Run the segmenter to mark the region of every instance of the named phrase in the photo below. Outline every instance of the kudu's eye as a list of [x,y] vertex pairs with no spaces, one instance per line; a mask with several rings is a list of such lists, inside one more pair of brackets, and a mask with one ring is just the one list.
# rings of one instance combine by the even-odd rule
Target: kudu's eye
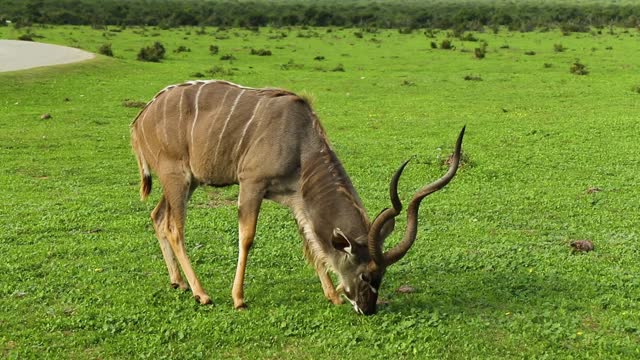
[[361,273],[359,277],[360,277],[360,280],[364,281],[362,282],[370,283],[371,279],[370,279],[369,275],[365,274],[366,273]]

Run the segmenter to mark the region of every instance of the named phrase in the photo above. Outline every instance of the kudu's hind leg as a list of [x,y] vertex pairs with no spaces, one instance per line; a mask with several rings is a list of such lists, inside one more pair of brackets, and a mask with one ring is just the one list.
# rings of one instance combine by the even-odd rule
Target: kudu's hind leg
[[238,200],[239,243],[238,262],[232,290],[232,296],[234,304],[234,308],[241,309],[246,307],[244,300],[244,293],[243,289],[247,258],[255,236],[258,215],[265,192],[264,187],[254,184],[241,183]]
[[195,188],[190,179],[183,174],[159,174],[160,179],[163,186],[164,197],[167,201],[167,215],[168,221],[165,222],[166,226],[164,230],[167,238],[175,257],[178,261],[193,293],[196,300],[202,304],[207,304],[211,303],[211,299],[205,292],[193,269],[189,259],[187,255],[184,240],[184,229],[186,214],[186,207],[188,199]]
[[168,226],[167,221],[169,221],[168,214],[168,203],[163,195],[163,197],[151,214],[151,217],[162,252],[164,260],[168,269],[170,279],[172,287],[176,288],[180,288],[184,290],[188,289],[188,286],[182,278],[179,267],[170,244],[166,236],[165,230]]

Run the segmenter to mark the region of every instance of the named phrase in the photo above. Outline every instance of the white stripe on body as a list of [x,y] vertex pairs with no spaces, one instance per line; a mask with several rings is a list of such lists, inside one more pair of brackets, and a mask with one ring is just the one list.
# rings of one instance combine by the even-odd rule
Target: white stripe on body
[[218,142],[214,156],[213,164],[217,164],[217,158],[220,147],[224,133],[227,127],[229,121],[239,101],[241,96],[243,95],[246,90],[247,89],[243,89],[238,95],[235,100],[226,119],[223,127],[220,133],[219,137]]
[[250,125],[253,121],[264,98],[260,97],[259,101],[256,104],[252,113],[251,117],[245,126],[243,130],[242,135],[238,144],[236,147],[235,151],[236,157],[240,150],[241,146],[246,135],[248,129]]
[[199,88],[196,94],[195,103],[195,113],[191,130],[191,135],[190,133],[191,141],[191,145],[193,145],[193,133],[195,126],[196,125],[199,113],[199,99],[201,91],[205,84],[202,84]]

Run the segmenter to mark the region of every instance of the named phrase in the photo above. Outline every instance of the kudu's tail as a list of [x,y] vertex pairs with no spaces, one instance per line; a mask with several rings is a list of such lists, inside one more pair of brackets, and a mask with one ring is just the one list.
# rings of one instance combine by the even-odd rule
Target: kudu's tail
[[140,195],[141,201],[145,201],[151,192],[152,188],[152,178],[149,166],[145,159],[143,154],[138,145],[137,138],[135,132],[135,128],[132,128],[131,136],[132,148],[136,156],[138,163],[140,174],[141,181],[140,188]]

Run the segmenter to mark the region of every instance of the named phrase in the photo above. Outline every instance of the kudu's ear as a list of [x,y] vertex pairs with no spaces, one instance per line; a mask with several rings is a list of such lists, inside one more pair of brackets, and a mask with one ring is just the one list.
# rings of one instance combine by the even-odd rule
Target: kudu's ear
[[333,232],[332,240],[332,244],[335,249],[349,254],[352,254],[353,247],[351,242],[343,232],[340,228],[335,228]]

